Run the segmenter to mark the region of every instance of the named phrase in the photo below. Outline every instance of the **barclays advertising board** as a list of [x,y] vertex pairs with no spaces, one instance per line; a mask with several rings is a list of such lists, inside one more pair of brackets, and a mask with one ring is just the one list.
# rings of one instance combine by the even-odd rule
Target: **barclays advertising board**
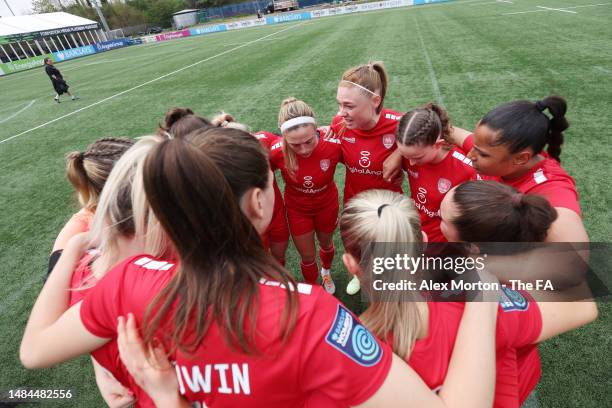
[[190,29],[191,35],[193,36],[197,35],[201,35],[210,33],[227,31],[227,27],[224,23],[219,25],[215,25],[199,27]]
[[311,12],[304,12],[302,13],[297,13],[266,17],[266,24],[275,24],[295,21],[306,20],[311,19]]
[[53,60],[57,62],[68,60],[96,53],[96,49],[91,45],[70,49],[53,53]]

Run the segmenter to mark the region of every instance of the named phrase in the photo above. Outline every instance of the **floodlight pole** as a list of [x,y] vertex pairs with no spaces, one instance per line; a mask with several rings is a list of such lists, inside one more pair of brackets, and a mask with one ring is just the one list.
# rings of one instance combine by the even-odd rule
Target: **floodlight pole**
[[103,25],[105,32],[109,32],[110,30],[105,18],[100,8],[100,5],[99,0],[93,0],[91,2],[96,10],[97,13]]
[[15,15],[15,14],[9,5],[7,0],[4,0],[4,2],[6,6],[12,14],[14,17]]

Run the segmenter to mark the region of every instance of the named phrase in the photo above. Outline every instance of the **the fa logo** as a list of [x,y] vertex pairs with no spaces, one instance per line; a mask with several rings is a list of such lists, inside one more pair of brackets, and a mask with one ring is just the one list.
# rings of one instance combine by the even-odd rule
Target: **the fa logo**
[[395,135],[391,134],[384,134],[382,138],[382,142],[384,146],[386,149],[390,149],[395,143]]
[[417,200],[422,204],[424,204],[426,201],[426,196],[427,190],[424,188],[419,186],[417,196]]
[[305,188],[310,189],[314,187],[314,183],[312,181],[312,176],[304,176],[304,180],[303,185]]
[[450,190],[451,186],[451,181],[445,178],[440,178],[437,183],[438,191],[442,194],[444,194]]
[[329,168],[330,164],[330,160],[328,159],[324,159],[320,161],[320,167],[322,171],[326,172]]
[[371,164],[370,159],[369,157],[371,153],[368,151],[361,151],[360,153],[361,157],[359,161],[360,166],[364,168],[368,168],[370,165]]

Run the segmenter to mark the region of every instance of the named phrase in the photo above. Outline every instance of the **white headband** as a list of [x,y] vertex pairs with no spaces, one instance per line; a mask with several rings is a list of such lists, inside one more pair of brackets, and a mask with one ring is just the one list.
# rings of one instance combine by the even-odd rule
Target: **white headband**
[[315,119],[313,117],[309,116],[301,116],[299,117],[293,118],[288,120],[283,123],[280,127],[281,132],[284,132],[291,128],[304,124],[311,124],[315,125],[316,123]]
[[342,80],[341,82],[345,82],[357,87],[375,96],[380,96],[380,95],[370,90],[363,86],[358,84],[351,81],[346,80]]

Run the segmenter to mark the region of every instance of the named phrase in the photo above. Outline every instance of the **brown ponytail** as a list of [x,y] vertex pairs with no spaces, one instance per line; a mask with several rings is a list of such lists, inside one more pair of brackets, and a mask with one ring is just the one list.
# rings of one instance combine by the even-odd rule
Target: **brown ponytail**
[[472,242],[543,242],[550,226],[557,217],[556,211],[544,197],[529,194],[525,195],[507,185],[492,181],[469,181],[460,185],[454,190],[453,199],[457,209],[457,216],[451,221],[457,230],[461,241]]
[[372,93],[380,96],[381,100],[376,110],[376,114],[382,111],[387,90],[388,80],[388,76],[382,62],[378,61],[374,61],[367,64],[351,68],[343,73],[339,86],[351,86],[351,82],[360,86],[366,89]]
[[[166,140],[152,150],[146,160],[143,171],[145,191],[151,207],[178,252],[180,267],[169,283],[156,297],[145,313],[145,342],[150,344],[163,322],[172,321],[172,326],[168,331],[173,347],[190,353],[201,344],[210,325],[215,321],[230,346],[235,347],[246,353],[254,353],[260,279],[271,279],[285,285],[286,301],[279,332],[284,340],[290,335],[297,314],[297,296],[291,288],[297,285],[290,274],[265,251],[258,233],[239,207],[239,200],[250,187],[268,188],[269,165],[266,153],[255,138],[248,133],[236,129],[214,128],[190,133],[183,139]],[[186,333],[195,333],[187,337]]]
[[102,189],[114,165],[121,156],[126,151],[135,143],[131,139],[110,137],[98,140],[87,147],[85,151],[81,152],[71,152],[66,155],[66,176],[77,192],[81,206],[91,211],[95,211]]

